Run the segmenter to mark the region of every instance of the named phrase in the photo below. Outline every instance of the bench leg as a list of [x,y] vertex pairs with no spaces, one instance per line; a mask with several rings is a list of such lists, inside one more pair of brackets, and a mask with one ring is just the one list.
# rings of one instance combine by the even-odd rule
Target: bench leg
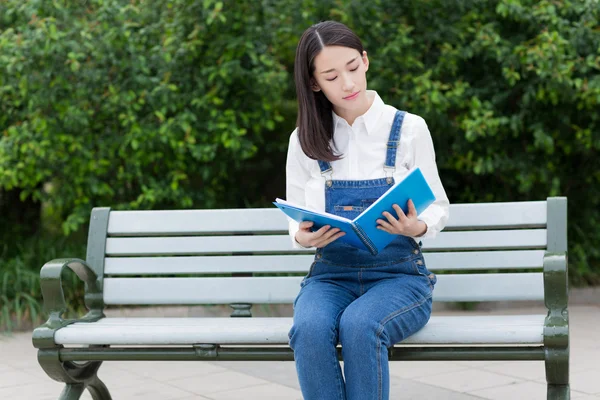
[[99,361],[89,362],[84,363],[66,362],[60,361],[59,352],[60,347],[51,349],[38,349],[38,359],[41,366],[48,375],[53,379],[60,382],[65,382],[66,386],[61,393],[59,400],[78,400],[87,387],[94,400],[112,400],[109,392],[106,386],[97,376],[97,372],[103,362]]
[[81,384],[67,384],[59,396],[59,400],[79,400],[85,389],[85,385]]
[[547,384],[547,400],[570,400],[570,389],[568,383],[567,385]]
[[81,383],[68,383],[65,387],[58,398],[58,400],[79,400],[85,389],[85,385]]
[[96,376],[94,379],[89,382],[87,387],[91,394],[94,400],[113,400],[107,388],[103,382]]
[[547,387],[547,400],[566,400],[570,399],[569,372],[569,351],[568,344],[566,348],[553,349],[547,348],[545,350],[545,363]]
[[544,345],[547,388],[547,400],[563,400],[570,399],[569,376],[569,325],[567,265],[566,254],[553,254],[547,253],[544,258],[544,282],[545,302],[548,312],[544,326]]
[[105,384],[97,377],[96,377],[85,383],[68,383],[59,396],[59,400],[79,400],[85,389],[87,388],[94,400],[113,400]]

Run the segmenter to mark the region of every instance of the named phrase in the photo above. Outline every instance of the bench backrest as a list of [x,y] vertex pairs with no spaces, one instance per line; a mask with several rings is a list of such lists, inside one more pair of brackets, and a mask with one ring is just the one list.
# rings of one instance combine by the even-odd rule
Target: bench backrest
[[[277,209],[186,210],[170,211],[111,211],[107,208],[95,208],[92,213],[87,260],[103,279],[104,303],[114,305],[175,304],[292,303],[299,290],[299,283],[312,264],[314,250],[292,249],[286,216]],[[543,300],[544,296],[542,271],[545,252],[558,253],[566,251],[566,198],[550,198],[546,201],[451,205],[449,222],[445,230],[432,240],[422,240],[427,267],[439,276],[433,301]]]

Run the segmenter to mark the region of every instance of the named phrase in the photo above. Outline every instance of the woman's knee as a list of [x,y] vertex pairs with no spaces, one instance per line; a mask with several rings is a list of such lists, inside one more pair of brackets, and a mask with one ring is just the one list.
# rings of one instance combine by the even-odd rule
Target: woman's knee
[[379,336],[383,335],[381,324],[370,316],[360,313],[353,313],[349,308],[342,314],[339,325],[339,338],[342,345],[366,343],[376,340],[380,340]]
[[290,341],[290,346],[293,350],[300,343],[305,343],[313,347],[325,347],[333,345],[337,345],[338,337],[338,333],[335,321],[328,318],[314,316],[313,318],[299,319],[295,319],[293,325],[288,334]]

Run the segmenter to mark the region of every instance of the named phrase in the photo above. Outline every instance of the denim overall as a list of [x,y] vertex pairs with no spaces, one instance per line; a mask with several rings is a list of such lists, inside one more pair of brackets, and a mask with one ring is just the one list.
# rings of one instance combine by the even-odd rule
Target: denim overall
[[[375,256],[369,252],[335,241],[317,251],[309,272],[301,283],[301,289],[294,303],[294,322],[289,334],[290,346],[293,350],[300,385],[304,400],[389,400],[388,348],[420,330],[428,321],[431,313],[432,293],[437,278],[426,269],[419,244],[409,237],[399,235],[385,249]],[[321,172],[326,179],[325,196],[326,212],[353,219],[390,188],[395,183],[391,174],[385,178],[357,181],[332,179],[332,169],[330,163],[319,161]],[[386,174],[395,169],[395,159],[405,112],[397,111],[390,133],[384,170]],[[341,342],[344,367],[343,377],[338,360],[336,346]]]

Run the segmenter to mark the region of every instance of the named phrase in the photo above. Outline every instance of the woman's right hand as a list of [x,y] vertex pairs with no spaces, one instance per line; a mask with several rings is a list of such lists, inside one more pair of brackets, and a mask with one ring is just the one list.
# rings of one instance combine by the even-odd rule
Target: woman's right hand
[[310,230],[314,223],[308,221],[304,221],[299,224],[300,230],[295,234],[295,239],[302,247],[311,247],[322,248],[339,238],[345,235],[345,232],[340,232],[339,228],[330,229],[331,227],[327,225],[314,232]]

